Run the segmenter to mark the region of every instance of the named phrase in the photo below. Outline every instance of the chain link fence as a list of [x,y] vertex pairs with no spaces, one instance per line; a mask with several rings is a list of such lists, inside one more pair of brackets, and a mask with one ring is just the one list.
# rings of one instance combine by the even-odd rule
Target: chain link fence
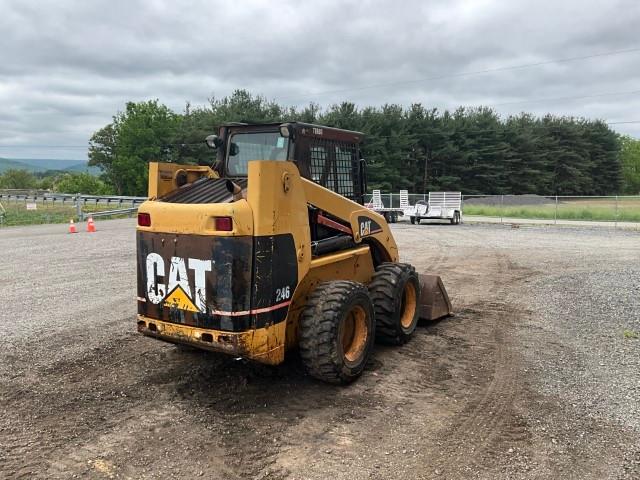
[[[511,223],[539,223],[552,224],[565,223],[572,224],[586,222],[610,224],[614,226],[626,226],[640,228],[640,196],[551,196],[529,195],[463,195],[463,219],[470,221],[484,221]],[[400,208],[400,193],[382,193],[381,198],[385,208]],[[428,193],[422,194],[409,193],[409,204],[414,206],[417,201],[428,201]],[[372,195],[366,195],[365,202],[372,201]]]
[[[483,221],[509,223],[535,223],[556,224],[560,223],[579,224],[585,222],[609,224],[640,229],[640,196],[551,196],[529,195],[463,195],[463,219],[470,221]],[[89,214],[97,216],[131,216],[136,212],[137,208],[147,198],[141,197],[103,196],[72,194],[54,194],[47,192],[8,190],[0,190],[0,226],[36,224],[45,223],[64,223],[70,220],[83,221]],[[400,193],[381,193],[381,199],[385,208],[400,208]],[[428,201],[428,193],[419,194],[411,193],[409,197],[409,204],[414,205],[419,201]],[[366,195],[365,202],[372,201],[372,195]]]

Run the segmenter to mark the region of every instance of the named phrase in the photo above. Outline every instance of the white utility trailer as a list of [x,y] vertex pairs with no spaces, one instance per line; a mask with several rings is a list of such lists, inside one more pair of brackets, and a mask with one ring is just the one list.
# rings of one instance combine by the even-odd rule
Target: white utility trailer
[[444,219],[449,220],[451,224],[459,224],[462,220],[462,196],[461,192],[429,192],[428,201],[419,201],[413,206],[406,207],[403,211],[404,215],[408,216],[412,224],[419,223],[423,219]]
[[396,223],[399,215],[403,215],[404,209],[409,206],[408,199],[408,190],[400,190],[400,207],[386,207],[382,200],[382,195],[380,190],[373,190],[371,201],[365,205],[368,208],[377,212],[384,216],[386,221],[389,223]]

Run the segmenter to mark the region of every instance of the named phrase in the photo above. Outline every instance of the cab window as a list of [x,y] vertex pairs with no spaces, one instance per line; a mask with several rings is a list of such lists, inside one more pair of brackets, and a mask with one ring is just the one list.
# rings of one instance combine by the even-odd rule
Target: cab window
[[289,139],[281,136],[279,132],[253,132],[249,133],[236,133],[231,135],[228,147],[228,155],[227,170],[229,175],[234,176],[243,176],[247,175],[248,169],[248,162],[255,160],[276,160],[287,161],[287,156],[289,143]]

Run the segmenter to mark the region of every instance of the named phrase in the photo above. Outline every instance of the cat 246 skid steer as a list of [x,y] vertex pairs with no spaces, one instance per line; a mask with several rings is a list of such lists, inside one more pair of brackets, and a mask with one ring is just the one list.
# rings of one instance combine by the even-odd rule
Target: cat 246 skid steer
[[149,199],[139,207],[137,232],[138,310],[138,331],[158,339],[226,353],[268,364],[280,364],[288,351],[297,348],[308,371],[314,377],[332,383],[347,383],[361,375],[376,341],[402,345],[413,334],[419,319],[435,319],[451,314],[451,304],[439,276],[418,274],[409,263],[400,263],[397,246],[384,217],[362,206],[366,187],[366,166],[360,155],[361,133],[294,122],[282,124],[230,124],[221,126],[217,135],[210,135],[205,142],[217,152],[214,167],[152,162],[149,173]]

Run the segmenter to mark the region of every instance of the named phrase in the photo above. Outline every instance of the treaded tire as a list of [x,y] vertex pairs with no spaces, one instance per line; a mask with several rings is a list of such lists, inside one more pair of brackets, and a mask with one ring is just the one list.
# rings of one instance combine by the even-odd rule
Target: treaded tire
[[414,332],[417,326],[419,313],[418,306],[420,295],[420,285],[418,276],[413,266],[402,263],[383,263],[378,266],[369,286],[369,291],[373,302],[376,321],[376,340],[381,343],[395,345],[400,345],[406,343]]
[[415,224],[416,220],[416,217],[412,216],[411,215],[410,220],[411,224]]
[[375,337],[375,325],[373,307],[366,285],[351,281],[329,281],[321,284],[312,292],[300,317],[300,337],[299,346],[301,358],[310,375],[325,382],[336,384],[345,384],[351,382],[360,376],[370,356]]

